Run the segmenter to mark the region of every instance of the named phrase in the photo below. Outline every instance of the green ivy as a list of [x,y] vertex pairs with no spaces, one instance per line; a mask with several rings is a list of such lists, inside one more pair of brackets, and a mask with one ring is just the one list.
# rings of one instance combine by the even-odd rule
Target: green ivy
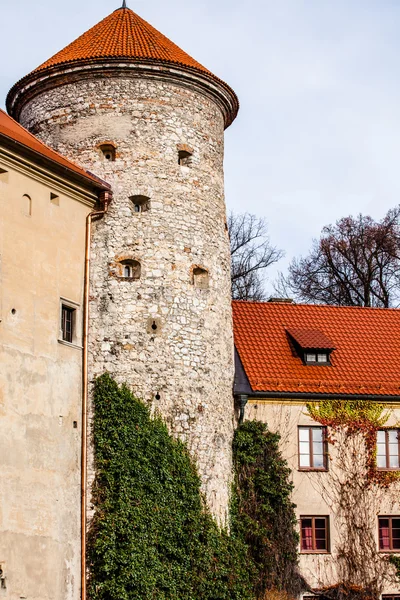
[[95,382],[93,435],[96,478],[93,491],[94,513],[88,539],[89,597],[94,600],[254,600],[252,589],[252,565],[248,563],[248,550],[241,536],[221,532],[206,508],[200,490],[199,476],[184,444],[172,437],[160,417],[152,418],[148,408],[130,392],[126,386],[119,387],[106,373]]
[[269,432],[266,424],[255,421],[249,421],[240,426],[236,431],[233,444],[235,473],[235,481],[232,508],[232,533],[242,540],[248,546],[249,560],[254,566],[253,588],[257,597],[263,598],[266,590],[275,589],[286,592],[295,597],[307,586],[298,571],[298,543],[297,522],[294,510],[295,506],[291,501],[293,486],[290,480],[290,471],[279,450],[280,435]]

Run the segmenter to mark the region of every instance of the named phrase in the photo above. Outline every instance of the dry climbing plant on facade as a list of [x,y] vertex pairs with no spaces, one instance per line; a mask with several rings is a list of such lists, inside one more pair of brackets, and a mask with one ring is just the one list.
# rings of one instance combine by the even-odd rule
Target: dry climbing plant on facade
[[327,588],[326,581],[321,578],[321,591],[324,597],[335,599],[342,598],[379,599],[385,584],[396,584],[394,568],[389,564],[387,556],[379,553],[377,547],[377,516],[384,511],[390,511],[398,498],[400,481],[398,472],[376,471],[376,431],[386,427],[390,414],[383,404],[365,400],[356,401],[325,400],[318,403],[309,403],[307,407],[309,415],[316,421],[327,427],[328,442],[331,458],[328,473],[321,474],[316,483],[322,496],[330,508],[334,525],[337,530],[337,542],[332,550],[334,559],[334,571],[328,574],[331,583]]

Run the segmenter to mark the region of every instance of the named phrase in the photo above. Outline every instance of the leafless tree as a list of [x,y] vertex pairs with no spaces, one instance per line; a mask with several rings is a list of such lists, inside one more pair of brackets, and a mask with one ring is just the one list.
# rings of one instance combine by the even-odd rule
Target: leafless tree
[[270,239],[268,235],[268,228],[265,219],[248,213],[238,214],[230,213],[228,220],[228,225],[230,240],[232,267],[231,275],[232,289],[232,297],[236,299],[258,301],[266,300],[263,274],[265,269],[280,259],[283,255],[282,251],[271,245]]
[[323,228],[321,238],[314,241],[308,256],[293,260],[290,265],[288,276],[281,275],[275,288],[281,293],[291,292],[298,300],[307,302],[354,306],[371,306],[384,307],[397,306],[400,300],[400,207],[389,211],[381,221],[377,222],[368,216],[359,215],[355,218],[351,216],[339,220],[335,224]]

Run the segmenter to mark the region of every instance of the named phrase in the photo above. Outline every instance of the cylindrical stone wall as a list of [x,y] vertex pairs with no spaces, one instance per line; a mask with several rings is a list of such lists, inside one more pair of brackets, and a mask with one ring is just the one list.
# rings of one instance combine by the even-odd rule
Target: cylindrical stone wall
[[[65,84],[37,95],[23,107],[19,121],[50,146],[112,184],[114,198],[107,215],[94,225],[91,253],[90,330],[90,380],[107,370],[120,382],[127,382],[137,396],[149,402],[166,420],[172,432],[186,441],[197,461],[209,506],[220,521],[225,522],[228,505],[231,474],[231,445],[233,433],[233,343],[231,318],[230,257],[224,197],[223,167],[224,121],[221,110],[211,97],[188,85],[180,86],[163,79],[120,76],[95,78]],[[140,278],[124,278],[123,261],[139,261],[141,268]],[[183,144],[193,150],[189,166],[178,165],[178,147]],[[136,212],[131,197],[139,195],[150,198],[149,211]],[[115,145],[115,161],[104,159],[100,146],[107,143]],[[197,268],[208,271],[208,284],[202,280],[196,285]]]

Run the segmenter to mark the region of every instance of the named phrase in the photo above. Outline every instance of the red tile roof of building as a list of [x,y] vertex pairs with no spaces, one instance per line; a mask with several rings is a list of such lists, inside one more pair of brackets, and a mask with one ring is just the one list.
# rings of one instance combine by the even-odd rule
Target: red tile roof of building
[[[235,345],[253,392],[269,392],[313,394],[400,396],[400,309],[383,309],[275,303],[258,303],[233,301],[233,310]],[[304,365],[288,338],[287,329],[318,330],[328,337],[336,348],[331,355],[331,365]]]
[[331,350],[335,348],[333,343],[324,333],[319,330],[301,329],[289,328],[286,330],[293,339],[301,348],[306,349],[322,349]]
[[65,158],[50,148],[29,132],[1,109],[0,110],[0,135],[20,144],[25,147],[34,152],[41,157],[73,172],[88,180],[98,188],[107,189],[110,187],[94,175],[83,169],[71,161]]
[[139,59],[147,59],[180,65],[196,69],[211,76],[210,72],[152,26],[128,8],[122,8],[113,12],[66,47],[37,68],[37,72],[54,66],[81,61],[112,58]]

